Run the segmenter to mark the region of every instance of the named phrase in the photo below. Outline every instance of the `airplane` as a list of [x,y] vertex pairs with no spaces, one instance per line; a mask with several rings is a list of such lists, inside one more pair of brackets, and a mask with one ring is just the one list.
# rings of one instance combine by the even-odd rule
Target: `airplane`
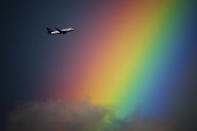
[[72,28],[67,28],[61,29],[55,28],[55,30],[51,30],[51,29],[47,27],[46,30],[47,28],[48,33],[52,35],[59,34],[66,34],[68,32],[74,31],[74,29]]

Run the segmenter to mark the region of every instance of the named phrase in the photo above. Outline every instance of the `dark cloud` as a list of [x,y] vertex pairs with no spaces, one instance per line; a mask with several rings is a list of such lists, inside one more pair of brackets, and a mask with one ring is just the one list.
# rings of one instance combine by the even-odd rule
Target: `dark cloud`
[[33,102],[19,107],[13,111],[10,115],[7,125],[7,130],[10,131],[68,131],[124,131],[172,131],[176,130],[176,124],[170,121],[158,120],[152,118],[144,117],[140,117],[137,112],[133,119],[128,118],[124,120],[121,120],[116,117],[112,109],[99,106],[91,105],[86,99],[85,101],[65,102],[58,101],[38,102]]

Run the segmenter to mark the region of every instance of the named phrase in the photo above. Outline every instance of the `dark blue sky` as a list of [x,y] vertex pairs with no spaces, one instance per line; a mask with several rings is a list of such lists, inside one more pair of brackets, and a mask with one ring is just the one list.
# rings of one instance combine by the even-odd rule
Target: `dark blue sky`
[[[88,16],[94,16],[93,14],[102,8],[106,8],[108,2],[104,1],[81,0],[77,0],[74,2],[71,0],[60,0],[56,1],[52,0],[33,0],[10,0],[8,1],[2,2],[2,9],[3,17],[1,21],[2,25],[1,38],[2,53],[3,59],[3,86],[1,86],[1,95],[2,99],[1,114],[1,127],[3,127],[7,118],[8,112],[14,109],[16,105],[24,102],[25,101],[38,99],[41,100],[47,99],[46,90],[50,90],[50,86],[42,86],[45,77],[52,67],[51,61],[56,61],[57,56],[62,46],[65,52],[72,42],[76,35],[83,34],[84,31],[88,30],[87,22],[92,20],[93,18]],[[68,37],[54,36],[49,36],[46,31],[47,26],[52,28],[57,27],[57,28],[72,27],[78,29]],[[60,41],[64,40],[64,46]]]
[[[5,122],[10,111],[14,109],[16,105],[24,102],[25,101],[37,99],[42,100],[47,99],[47,94],[45,94],[46,88],[50,88],[50,86],[40,88],[42,83],[41,83],[44,79],[51,67],[48,66],[51,61],[55,61],[56,57],[54,57],[62,45],[60,41],[64,40],[67,45],[63,45],[66,52],[65,47],[70,45],[75,36],[84,33],[82,32],[89,28],[84,24],[91,20],[89,16],[90,16],[102,8],[107,8],[107,3],[110,5],[110,2],[105,2],[90,0],[78,0],[74,1],[70,0],[49,0],[45,1],[37,0],[16,0],[18,1],[10,0],[2,3],[2,14],[3,12],[1,23],[1,41],[3,61],[2,60],[3,69],[3,83],[1,87],[1,120],[1,127],[5,127]],[[197,89],[197,68],[196,35],[197,37],[196,28],[196,5],[194,5],[190,28],[194,31],[187,34],[192,44],[188,47],[191,51],[191,69],[188,73],[188,83],[186,83],[186,89],[183,89],[185,93],[182,98],[183,99],[183,103],[179,105],[182,109],[178,115],[184,115],[184,120],[180,119],[180,123],[194,130],[197,107],[197,99],[196,95]],[[48,26],[61,28],[66,26],[70,26],[79,29],[68,37],[52,37],[47,34],[45,28]]]

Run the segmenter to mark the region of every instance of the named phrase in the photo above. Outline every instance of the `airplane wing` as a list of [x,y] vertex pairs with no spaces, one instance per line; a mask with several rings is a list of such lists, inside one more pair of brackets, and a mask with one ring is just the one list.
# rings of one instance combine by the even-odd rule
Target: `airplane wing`
[[55,31],[51,32],[52,35],[59,34],[61,32],[57,31]]
[[63,31],[61,29],[55,28],[56,30],[57,31],[61,33]]

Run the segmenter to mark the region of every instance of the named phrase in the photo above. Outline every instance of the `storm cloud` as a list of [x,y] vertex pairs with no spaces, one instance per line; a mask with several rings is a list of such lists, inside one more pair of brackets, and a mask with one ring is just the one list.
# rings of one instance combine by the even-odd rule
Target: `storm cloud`
[[58,101],[36,102],[30,102],[21,106],[17,107],[14,111],[10,113],[9,119],[7,123],[7,130],[10,131],[55,131],[53,130],[60,131],[173,131],[177,129],[176,124],[170,121],[158,120],[153,118],[143,117],[137,114],[131,118],[127,118],[123,120],[116,117],[112,109],[101,106],[95,105],[90,104],[87,99],[83,101],[79,101],[67,102]]

